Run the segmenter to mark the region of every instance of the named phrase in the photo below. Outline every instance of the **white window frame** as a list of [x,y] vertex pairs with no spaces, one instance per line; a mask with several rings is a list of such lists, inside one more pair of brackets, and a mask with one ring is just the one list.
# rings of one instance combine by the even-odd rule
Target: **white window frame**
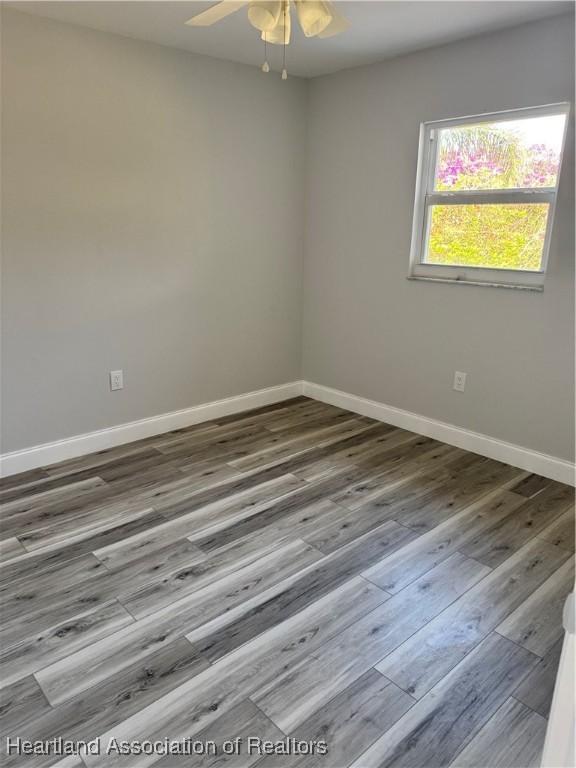
[[[549,249],[556,205],[558,186],[562,165],[570,105],[566,102],[549,105],[503,111],[422,123],[420,127],[419,151],[410,258],[410,279],[507,287],[542,290],[548,262]],[[437,191],[433,189],[437,161],[439,132],[443,128],[489,122],[498,122],[530,117],[560,115],[566,116],[559,160],[559,164],[555,187],[476,191],[472,190]],[[435,204],[508,203],[546,203],[550,205],[540,271],[505,269],[493,269],[485,267],[428,264],[424,262],[429,236],[429,208]]]

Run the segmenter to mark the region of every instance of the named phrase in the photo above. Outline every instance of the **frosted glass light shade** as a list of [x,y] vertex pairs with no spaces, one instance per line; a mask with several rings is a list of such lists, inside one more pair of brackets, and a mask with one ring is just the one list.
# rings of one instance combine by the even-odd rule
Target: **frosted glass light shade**
[[327,4],[318,0],[296,0],[296,7],[299,23],[306,37],[312,37],[317,35],[327,28],[332,20],[332,14]]
[[288,3],[282,3],[281,12],[276,26],[270,30],[262,31],[262,39],[269,43],[282,45],[283,43],[289,44],[291,31],[290,4]]
[[255,1],[250,3],[248,11],[248,17],[251,25],[263,32],[268,32],[273,30],[279,22],[283,11],[281,0],[271,0],[269,1]]

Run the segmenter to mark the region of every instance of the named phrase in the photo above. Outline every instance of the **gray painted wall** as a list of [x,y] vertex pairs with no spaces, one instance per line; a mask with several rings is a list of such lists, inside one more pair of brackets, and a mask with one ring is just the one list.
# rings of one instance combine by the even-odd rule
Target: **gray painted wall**
[[[573,154],[566,154],[545,294],[541,295],[494,289],[435,285],[406,281],[420,121],[572,99],[573,44],[571,19],[558,18],[306,82],[264,77],[258,70],[59,23],[3,9],[3,451],[8,451],[304,377],[311,380],[568,459],[573,451]],[[126,389],[109,393],[107,371],[124,368]],[[469,373],[465,394],[450,389],[455,368]],[[304,276],[304,334],[301,324]]]
[[[306,379],[563,458],[573,457],[574,393],[574,235],[573,120],[569,131],[544,294],[481,287],[457,286],[407,281],[419,128],[422,121],[570,100],[574,94],[573,17],[561,17],[317,79],[310,83],[303,374]],[[451,391],[454,370],[468,372],[466,393]]]
[[[297,379],[300,375],[303,203],[306,83],[292,77],[287,83],[247,66],[236,65],[3,9],[3,434],[2,451],[13,450]],[[108,370],[124,369],[125,390],[109,393]]]

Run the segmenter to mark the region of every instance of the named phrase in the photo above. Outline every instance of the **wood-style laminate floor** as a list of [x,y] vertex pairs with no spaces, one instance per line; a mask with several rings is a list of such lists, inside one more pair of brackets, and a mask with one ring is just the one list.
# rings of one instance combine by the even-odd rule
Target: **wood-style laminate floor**
[[[0,713],[4,753],[17,740],[99,740],[100,753],[75,756],[4,754],[6,766],[144,766],[373,767],[405,768],[538,766],[562,638],[561,606],[574,581],[573,490],[562,484],[312,400],[296,399],[4,479],[1,484],[2,518]],[[205,756],[146,754],[117,754],[120,742],[174,742],[206,744]],[[302,747],[316,741],[314,754],[260,756],[250,737]],[[223,741],[241,739],[240,755],[224,755]],[[324,741],[329,754],[318,754]]]

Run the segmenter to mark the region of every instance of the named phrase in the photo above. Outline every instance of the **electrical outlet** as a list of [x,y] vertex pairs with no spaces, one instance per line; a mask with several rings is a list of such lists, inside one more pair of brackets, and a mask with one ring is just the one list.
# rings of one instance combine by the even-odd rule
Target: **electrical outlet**
[[463,372],[457,371],[454,373],[453,390],[460,392],[465,392],[467,374]]
[[124,384],[123,383],[123,370],[117,370],[115,371],[110,371],[110,388],[112,391],[119,390],[123,389]]

